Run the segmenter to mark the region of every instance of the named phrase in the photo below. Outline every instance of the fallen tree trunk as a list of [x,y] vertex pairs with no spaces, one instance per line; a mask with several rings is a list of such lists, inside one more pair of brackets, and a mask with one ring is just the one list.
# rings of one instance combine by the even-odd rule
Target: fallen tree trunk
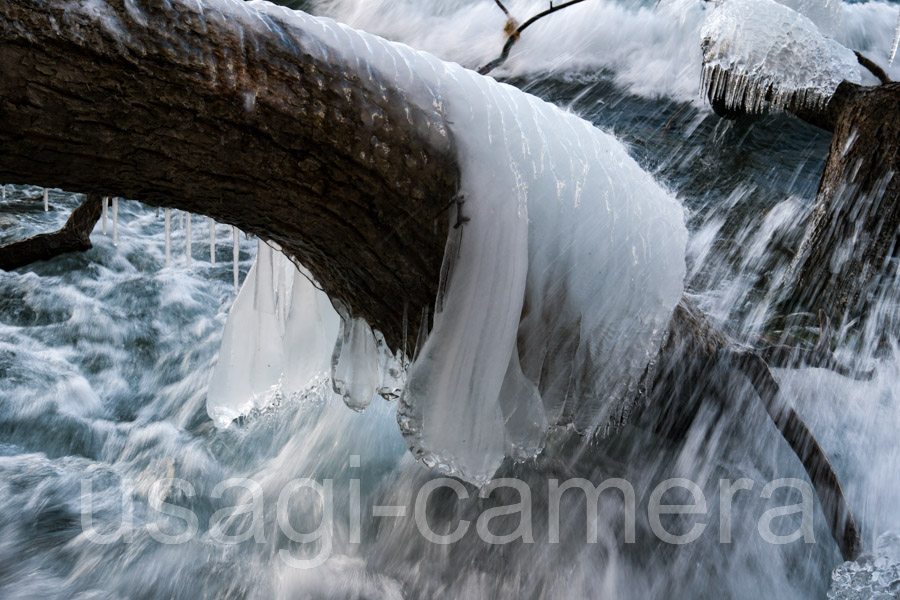
[[[256,14],[267,33],[260,35],[218,11],[215,4],[113,0],[87,15],[63,0],[0,3],[0,143],[0,179],[91,193],[112,194],[207,215],[277,243],[312,272],[328,295],[384,333],[391,347],[401,347],[405,328],[410,349],[419,332],[402,318],[435,303],[451,204],[457,196],[458,174],[453,145],[439,111],[426,112],[406,103],[399,91],[385,88],[370,65],[348,70],[304,52],[305,34],[286,19]],[[671,374],[681,369],[681,382],[696,383],[682,374],[700,372],[729,342],[686,310],[676,311],[662,355]],[[830,489],[833,471],[814,455],[812,465],[801,455],[817,489]],[[840,493],[835,501],[822,499],[828,513],[849,515]],[[669,385],[652,386],[661,394],[674,391]],[[841,545],[845,557],[855,550]]]
[[[376,71],[351,70],[319,60],[303,49],[308,36],[285,18],[258,16],[264,35],[248,29],[213,5],[177,0],[170,2],[112,0],[98,4],[98,13],[85,12],[66,0],[0,2],[0,180],[98,194],[110,194],[207,215],[274,242],[307,267],[330,296],[380,329],[393,348],[402,346],[404,304],[411,316],[434,303],[447,228],[446,206],[457,192],[458,171],[451,145],[441,115],[410,106],[398,91],[383,89]],[[409,348],[415,345],[417,322],[407,329]]]
[[85,199],[72,213],[64,226],[56,232],[39,234],[19,241],[0,246],[0,269],[8,271],[39,261],[47,260],[68,252],[83,251],[92,248],[90,235],[102,212],[101,197],[97,195],[88,195]]

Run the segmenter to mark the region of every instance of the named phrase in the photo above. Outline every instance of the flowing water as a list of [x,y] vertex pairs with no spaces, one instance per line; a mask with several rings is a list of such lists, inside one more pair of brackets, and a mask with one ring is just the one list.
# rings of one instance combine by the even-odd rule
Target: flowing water
[[[155,209],[122,199],[118,203],[118,245],[97,226],[91,251],[61,257],[0,276],[0,598],[104,598],[807,598],[836,597],[897,597],[900,592],[900,444],[900,353],[894,338],[877,347],[881,332],[863,329],[863,341],[837,348],[841,359],[878,371],[873,381],[857,382],[820,369],[777,370],[784,395],[804,418],[836,466],[871,555],[844,566],[816,501],[809,538],[776,545],[761,536],[765,511],[801,502],[802,493],[787,487],[761,498],[764,485],[782,478],[807,478],[743,379],[718,372],[721,410],[702,413],[684,440],[670,441],[632,423],[608,438],[586,440],[567,430],[552,430],[539,458],[520,463],[505,459],[496,475],[520,482],[489,493],[464,483],[423,493],[443,475],[414,461],[397,426],[397,404],[377,397],[362,414],[347,408],[324,377],[300,393],[278,393],[227,428],[216,428],[206,412],[206,397],[230,305],[234,302],[231,228],[217,226],[216,265],[210,262],[205,218],[193,216],[192,261],[185,256],[188,228],[172,215],[171,265],[167,267],[164,217]],[[699,33],[706,8],[698,2],[635,3],[590,0],[530,28],[498,76],[613,133],[625,143],[630,154],[683,204],[688,216],[686,293],[724,329],[741,341],[765,331],[768,294],[781,280],[801,240],[827,153],[829,136],[793,118],[777,114],[724,122],[701,102]],[[492,1],[307,2],[312,10],[472,67],[489,61],[502,44],[503,16]],[[42,189],[10,185],[0,211],[0,243],[59,227],[80,198],[53,190],[45,213]],[[834,38],[886,65],[899,5],[875,2],[846,4]],[[682,534],[701,524],[702,532],[689,544],[664,543],[648,510],[655,488],[670,477],[692,480],[706,503],[697,514],[661,516],[665,530]],[[635,496],[633,534],[627,494],[606,490],[599,498],[595,533],[586,515],[593,510],[577,490],[562,497],[556,528],[551,480],[627,481]],[[722,505],[721,481],[742,478],[753,488],[735,493],[730,512]],[[257,241],[239,237],[240,278],[244,280],[256,253]],[[766,524],[782,536],[803,529],[799,512]],[[679,487],[666,494],[666,504],[695,503],[698,497]],[[878,313],[897,316],[898,290],[879,300]],[[544,3],[511,2],[514,15],[530,15]],[[455,543],[435,543],[435,535],[449,535],[467,522],[468,529]],[[296,481],[331,489],[328,503]],[[495,510],[522,501],[529,495],[529,512]],[[489,532],[478,531],[489,514]]]

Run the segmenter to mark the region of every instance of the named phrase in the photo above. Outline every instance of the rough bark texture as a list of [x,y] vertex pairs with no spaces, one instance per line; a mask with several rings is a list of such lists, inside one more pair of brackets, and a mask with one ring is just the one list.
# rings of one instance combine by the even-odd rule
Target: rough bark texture
[[897,237],[900,230],[900,91],[900,82],[867,88],[845,83],[840,86],[829,104],[829,112],[834,114],[834,133],[817,197],[815,209],[808,224],[803,245],[792,267],[791,287],[781,305],[784,311],[814,312],[821,308],[841,322],[864,314],[878,285],[883,283],[888,260],[897,254]]
[[92,246],[90,235],[102,212],[101,196],[90,194],[72,213],[64,226],[56,232],[39,234],[19,241],[0,246],[0,269],[8,271],[42,260],[47,260],[68,252],[89,250]]
[[[188,1],[114,0],[97,4],[97,13],[88,17],[63,0],[0,2],[0,180],[60,188],[75,192],[111,194],[206,215],[277,243],[311,271],[328,294],[381,330],[394,348],[400,346],[404,303],[412,316],[434,303],[447,226],[447,212],[440,213],[456,194],[458,173],[449,139],[417,133],[444,129],[441,116],[409,106],[397,92],[386,90],[302,51],[306,33],[274,17],[259,17],[268,36],[245,31],[213,7]],[[414,344],[417,323],[410,323],[408,338]]]

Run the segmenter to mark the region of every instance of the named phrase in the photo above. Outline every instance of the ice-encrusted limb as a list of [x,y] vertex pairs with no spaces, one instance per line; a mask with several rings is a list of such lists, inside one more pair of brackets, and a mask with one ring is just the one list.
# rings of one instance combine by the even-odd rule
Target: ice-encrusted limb
[[825,37],[814,23],[804,15],[773,0],[729,0],[712,10],[702,29],[703,68],[701,89],[711,102],[720,104],[727,110],[737,110],[748,113],[759,113],[767,106],[780,110],[823,109],[839,84],[844,81],[859,83],[861,78],[858,62],[853,52],[831,39]]

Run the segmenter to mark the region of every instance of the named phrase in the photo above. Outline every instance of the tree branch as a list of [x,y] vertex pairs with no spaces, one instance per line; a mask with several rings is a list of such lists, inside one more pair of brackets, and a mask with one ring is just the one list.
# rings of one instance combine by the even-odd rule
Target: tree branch
[[883,69],[871,60],[863,55],[859,51],[854,51],[859,63],[873,74],[883,84],[891,83],[891,80]]
[[584,1],[585,0],[571,0],[562,4],[554,6],[551,1],[549,9],[535,15],[516,28],[508,37],[499,56],[476,71],[483,75],[488,73],[503,64],[508,59],[509,53],[513,45],[518,41],[520,34],[532,24],[541,19],[549,15],[566,8]]
[[815,488],[828,524],[844,560],[852,561],[857,559],[862,550],[862,542],[858,527],[850,509],[839,480],[829,459],[808,428],[796,411],[778,400],[780,389],[767,364],[757,352],[745,350],[730,351],[737,365],[753,385],[770,418],[781,433],[803,465]]
[[39,234],[19,241],[0,246],[0,269],[7,271],[19,268],[38,261],[47,260],[69,252],[84,251],[92,248],[90,235],[101,214],[101,196],[91,194],[74,210],[63,227],[56,232]]
[[[244,4],[196,1],[104,0],[102,15],[65,0],[18,0],[0,5],[0,180],[86,193],[108,194],[207,215],[279,245],[308,269],[328,294],[381,331],[392,348],[402,347],[403,303],[415,314],[434,303],[448,227],[448,215],[431,218],[457,194],[459,171],[448,125],[439,111],[410,104],[401,90],[384,88],[389,78],[373,70],[345,68],[313,49],[302,19],[276,11],[258,11]],[[409,346],[414,345],[418,326],[407,327]],[[228,7],[247,12],[236,18],[221,12]]]

